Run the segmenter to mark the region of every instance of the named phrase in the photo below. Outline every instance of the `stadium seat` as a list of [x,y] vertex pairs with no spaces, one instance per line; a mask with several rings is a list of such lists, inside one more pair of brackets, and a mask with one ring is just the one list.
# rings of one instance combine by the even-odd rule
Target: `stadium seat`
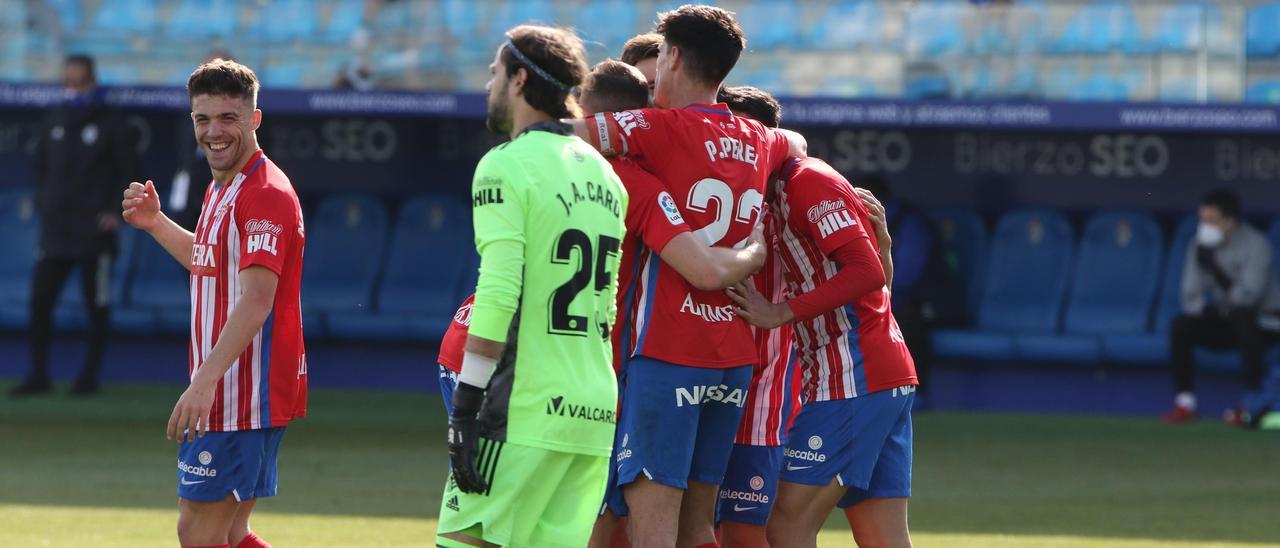
[[903,94],[905,98],[917,100],[940,99],[950,98],[951,92],[951,86],[947,76],[940,74],[927,74],[912,77],[907,80]]
[[1050,53],[1065,54],[1101,54],[1116,50],[1130,51],[1134,49],[1135,38],[1138,34],[1132,6],[1127,2],[1112,0],[1096,0],[1092,3],[1081,6],[1075,16],[1068,22],[1059,36],[1051,38],[1045,49]]
[[339,337],[367,339],[412,339],[440,340],[460,300],[460,292],[472,263],[473,247],[467,206],[456,199],[439,195],[425,195],[411,199],[402,206],[390,240],[385,268],[379,286],[374,313],[333,315],[328,318],[329,333]]
[[1008,360],[1015,357],[1033,360],[1077,360],[1089,345],[1057,337],[1043,337],[1056,334],[1059,328],[1073,259],[1074,237],[1072,227],[1062,215],[1054,211],[1031,209],[1011,212],[1003,216],[991,238],[991,248],[983,295],[978,308],[977,330],[939,330],[931,339],[939,356],[986,360]]
[[1268,3],[1254,5],[1248,12],[1246,19],[1246,54],[1251,57],[1263,57],[1273,55],[1280,51],[1280,33],[1275,29],[1280,28],[1280,3]]
[[63,30],[73,32],[79,29],[83,21],[82,0],[46,0],[44,3],[49,5],[55,10],[59,17]]
[[1247,87],[1245,95],[1245,101],[1252,103],[1262,103],[1275,104],[1280,103],[1280,81],[1276,80],[1263,80],[1251,84]]
[[967,48],[967,39],[964,33],[964,14],[965,6],[947,3],[923,3],[917,5],[907,13],[906,54],[911,57],[922,58],[962,54]]
[[1165,7],[1159,16],[1150,37],[1142,41],[1144,51],[1156,51],[1170,53],[1192,53],[1205,45],[1206,24],[1211,17],[1221,17],[1217,10],[1203,4],[1186,2]]
[[[323,200],[308,223],[302,298],[303,311],[323,313],[325,322],[334,317],[346,314],[368,314],[372,309],[374,284],[382,265],[388,230],[388,214],[382,202],[371,195],[351,193],[333,195]],[[313,334],[323,333],[325,325],[308,325]]]
[[165,34],[169,37],[186,40],[193,40],[216,37],[230,37],[235,33],[239,17],[236,0],[184,0],[174,9],[165,26]]
[[468,0],[442,0],[440,3],[441,17],[444,21],[446,31],[455,40],[475,40],[479,34],[478,28],[480,24],[479,5]]
[[1181,279],[1187,251],[1194,235],[1198,220],[1193,214],[1180,219],[1171,236],[1169,244],[1164,254],[1163,271],[1159,274],[1160,288],[1154,303],[1150,333],[1105,334],[1102,339],[1104,359],[1108,362],[1134,365],[1167,366],[1169,357],[1169,330],[1173,318],[1180,314],[1182,309],[1180,295]]
[[128,313],[143,322],[149,312],[153,318],[156,329],[161,332],[173,334],[184,334],[189,332],[191,316],[190,275],[186,268],[178,262],[152,238],[140,237],[136,244],[136,261],[129,285],[126,309],[139,311]]
[[624,42],[633,36],[638,26],[637,8],[633,3],[622,0],[603,0],[589,2],[574,11],[574,25],[588,42],[601,42],[610,56],[617,56]]
[[0,253],[7,259],[0,262],[0,329],[22,329],[28,325],[28,307],[31,283],[30,277],[36,258],[38,227],[32,195],[28,187],[0,189]]
[[349,40],[362,23],[364,12],[364,2],[360,0],[340,0],[334,7],[321,36],[323,40],[332,43],[340,43]]
[[515,26],[526,23],[549,24],[554,24],[556,20],[556,8],[553,2],[546,0],[525,0],[520,2],[503,2],[494,8],[497,13],[489,13],[487,19],[489,27],[488,35],[495,39],[499,39],[505,31]]
[[94,18],[94,28],[98,31],[113,33],[127,33],[138,34],[151,33],[156,29],[158,22],[157,18],[158,6],[156,0],[118,0],[111,2],[105,2],[101,4]]
[[928,211],[928,215],[938,229],[941,245],[950,265],[962,278],[961,284],[967,292],[965,302],[970,312],[975,312],[983,291],[988,248],[988,233],[983,221],[974,210],[963,208],[942,208]]
[[801,45],[807,49],[837,51],[866,46],[875,46],[879,44],[883,31],[884,14],[880,2],[872,0],[854,0],[850,2],[840,2],[830,6],[822,16],[807,33],[801,33],[800,37],[803,41]]
[[753,48],[768,50],[780,47],[791,47],[796,37],[796,23],[800,17],[800,7],[797,3],[781,0],[755,0],[739,13],[739,21]]
[[1064,322],[1065,333],[1100,336],[1105,334],[1144,333],[1149,330],[1151,311],[1160,281],[1164,243],[1163,236],[1157,223],[1145,213],[1099,213],[1087,222],[1081,241],[1075,276]]
[[1068,95],[1070,99],[1080,101],[1105,101],[1112,102],[1128,100],[1130,95],[1129,85],[1121,79],[1111,77],[1104,74],[1098,74],[1074,85]]
[[316,8],[307,0],[269,0],[266,5],[256,10],[254,22],[251,28],[253,35],[272,43],[281,43],[313,36],[317,31]]

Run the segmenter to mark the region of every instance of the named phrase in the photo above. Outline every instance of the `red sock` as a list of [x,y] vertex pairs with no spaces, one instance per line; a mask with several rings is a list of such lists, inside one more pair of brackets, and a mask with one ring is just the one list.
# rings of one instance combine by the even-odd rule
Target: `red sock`
[[706,543],[708,544],[703,544],[698,546],[697,548],[720,548],[720,545],[717,543]]
[[258,536],[254,532],[249,532],[248,535],[243,538],[236,548],[272,548],[271,545]]
[[230,544],[223,544],[219,545],[185,545],[181,548],[230,548]]

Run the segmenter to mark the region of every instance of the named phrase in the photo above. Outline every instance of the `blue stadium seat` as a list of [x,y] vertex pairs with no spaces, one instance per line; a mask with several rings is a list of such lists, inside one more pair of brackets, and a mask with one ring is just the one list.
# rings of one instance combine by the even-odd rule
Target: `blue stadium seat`
[[316,8],[307,0],[269,0],[265,6],[255,11],[255,19],[251,28],[254,35],[273,43],[280,43],[298,39],[304,39],[314,35],[317,30]]
[[947,76],[939,74],[928,74],[911,77],[907,80],[903,93],[904,97],[917,100],[938,99],[945,99],[951,96],[951,86]]
[[361,24],[364,12],[364,0],[340,0],[334,7],[321,38],[329,43],[337,43],[349,40]]
[[978,308],[977,331],[939,330],[932,339],[939,356],[973,359],[1008,360],[1015,357],[1031,360],[1074,360],[1089,350],[1088,345],[1065,345],[1068,341],[1059,337],[1043,337],[1056,334],[1059,328],[1070,275],[1075,244],[1072,226],[1059,212],[1031,209],[1010,212],[1001,219],[991,239],[991,249],[983,296]]
[[128,309],[140,311],[128,313],[138,318],[145,318],[148,312],[152,315],[156,329],[161,332],[173,334],[184,334],[189,332],[191,315],[190,276],[188,271],[151,238],[139,237],[135,247],[137,257],[127,294]]
[[1257,4],[1249,10],[1246,20],[1246,52],[1248,56],[1255,57],[1269,56],[1280,52],[1280,32],[1276,32],[1280,25],[1280,3]]
[[28,311],[31,282],[30,276],[36,260],[38,225],[32,195],[28,187],[0,189],[0,252],[6,259],[0,262],[0,329],[22,329],[28,325]]
[[1273,104],[1280,103],[1280,81],[1276,80],[1265,80],[1252,83],[1246,88],[1245,101],[1252,103],[1264,103]]
[[[334,195],[323,200],[308,223],[308,238],[303,278],[302,303],[304,312],[316,312],[324,314],[326,319],[345,314],[368,314],[372,308],[374,284],[382,265],[388,230],[388,214],[383,203],[371,195],[351,193]],[[325,326],[316,324],[307,327],[314,333],[323,332]]]
[[165,24],[165,34],[173,38],[189,40],[217,37],[230,37],[235,33],[239,17],[236,0],[183,0],[175,9]]
[[4,2],[0,4],[0,28],[6,27],[17,28],[25,27],[29,18],[26,2]]
[[45,3],[51,6],[58,13],[63,30],[68,31],[74,31],[80,28],[83,21],[82,0],[46,0]]
[[265,86],[278,88],[302,88],[310,63],[293,58],[269,64],[261,77]]
[[496,8],[496,13],[488,13],[489,35],[494,38],[500,37],[506,30],[518,25],[527,23],[554,24],[556,17],[555,5],[550,0],[525,0],[520,2],[504,2]]
[[840,2],[830,6],[809,32],[801,34],[802,46],[808,49],[839,51],[857,47],[877,45],[883,32],[884,14],[879,2],[870,0],[854,0],[850,2]]
[[965,6],[947,3],[925,3],[917,5],[909,11],[907,18],[906,52],[911,57],[933,57],[959,54],[964,52],[968,45],[964,33],[965,25],[963,19]]
[[1100,338],[1114,335],[1144,335],[1148,332],[1152,306],[1160,282],[1164,241],[1158,225],[1148,215],[1135,213],[1102,213],[1093,217],[1087,224],[1082,238],[1073,286],[1064,322],[1065,338],[1076,338],[1077,347],[1089,346],[1093,354],[1077,356],[1079,362],[1095,363],[1102,358],[1104,350]]
[[965,301],[969,311],[976,311],[978,303],[983,292],[988,249],[988,234],[985,224],[975,211],[965,208],[945,208],[928,211],[928,215],[938,229],[941,245],[948,261],[963,278],[961,284],[967,292]]
[[622,0],[603,0],[590,2],[577,9],[574,15],[574,27],[583,34],[586,41],[602,42],[610,57],[620,56],[621,47],[634,33],[638,26],[637,9],[633,3]]
[[457,306],[472,264],[473,246],[467,205],[453,198],[439,195],[425,195],[411,199],[402,206],[387,251],[386,267],[381,279],[376,300],[376,313],[333,315],[328,320],[329,331],[336,336],[366,339],[414,339],[440,340]]
[[1164,8],[1149,39],[1143,41],[1144,50],[1174,53],[1192,53],[1205,45],[1206,25],[1210,18],[1222,16],[1217,10],[1203,4],[1186,2]]
[[1107,101],[1112,102],[1129,100],[1130,90],[1128,84],[1122,80],[1102,74],[1097,74],[1075,85],[1068,95],[1070,99],[1080,101]]
[[154,32],[158,23],[157,17],[158,7],[156,0],[119,0],[104,3],[99,7],[94,19],[95,30],[113,33],[123,32],[137,34]]
[[1164,258],[1164,269],[1160,275],[1160,289],[1155,300],[1150,333],[1109,334],[1103,336],[1103,356],[1107,362],[1167,367],[1169,357],[1168,350],[1168,335],[1172,319],[1181,313],[1180,289],[1182,273],[1190,243],[1195,233],[1198,219],[1193,215],[1187,215],[1180,220],[1172,234]]
[[1045,49],[1050,53],[1069,54],[1103,54],[1117,49],[1124,50],[1133,49],[1137,30],[1132,6],[1128,3],[1115,0],[1099,0],[1089,4],[1082,6],[1074,17],[1067,23],[1061,35],[1050,39]]
[[800,17],[800,7],[797,3],[784,0],[755,0],[739,13],[738,19],[747,37],[752,48],[771,49],[792,44],[797,33],[796,26]]
[[857,76],[838,76],[824,79],[817,91],[817,95],[832,97],[875,97],[879,95],[879,91],[874,83],[866,78]]
[[1076,268],[1076,273],[1064,323],[1065,333],[1095,335],[1141,333],[1148,332],[1152,307],[1160,281],[1164,242],[1160,228],[1150,216],[1144,213],[1098,213],[1087,223],[1082,237]]
[[454,40],[463,40],[476,39],[479,33],[478,28],[481,20],[477,4],[468,0],[444,0],[440,2],[441,16],[445,23],[445,29]]

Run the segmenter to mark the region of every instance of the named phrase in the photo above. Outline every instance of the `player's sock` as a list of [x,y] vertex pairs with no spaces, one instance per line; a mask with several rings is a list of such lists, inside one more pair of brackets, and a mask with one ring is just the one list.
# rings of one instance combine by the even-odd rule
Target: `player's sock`
[[258,536],[253,532],[249,532],[235,548],[271,548],[271,545]]
[[1175,405],[1193,412],[1196,410],[1197,404],[1195,393],[1189,392],[1180,392],[1175,397]]
[[185,545],[181,548],[230,548],[230,544],[222,544],[218,545]]
[[720,545],[717,543],[708,543],[697,546],[697,548],[720,548]]

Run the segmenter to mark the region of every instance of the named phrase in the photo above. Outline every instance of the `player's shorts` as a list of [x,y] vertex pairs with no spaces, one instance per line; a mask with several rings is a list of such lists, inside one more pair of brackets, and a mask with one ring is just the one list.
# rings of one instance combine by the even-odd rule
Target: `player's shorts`
[[607,502],[609,508],[620,517],[629,514],[621,489],[642,474],[648,479],[667,486],[686,489],[690,480],[717,485],[723,481],[743,411],[752,372],[751,365],[722,369],[681,366],[637,355],[626,362],[620,376],[622,409],[615,439],[614,460],[616,489],[611,489]]
[[870,498],[910,497],[912,469],[912,430],[911,413],[915,392],[913,385],[848,399],[805,403],[792,428],[789,444],[784,453],[784,466],[781,479],[788,482],[811,485],[827,485],[834,479],[849,490],[839,505],[844,508]]
[[782,446],[752,446],[735,444],[732,450],[725,479],[720,486],[717,522],[724,521],[761,526],[766,525],[776,496],[784,449]]
[[[451,476],[446,483],[439,515],[438,534],[458,532],[504,547],[581,547],[588,543],[604,491],[608,473],[608,457],[555,451],[480,439],[478,468],[490,486],[489,492],[482,494],[464,493],[457,488]],[[436,541],[440,547],[465,547],[469,545],[441,536]]]
[[444,406],[447,414],[451,416],[453,408],[453,394],[456,388],[458,374],[449,369],[443,365],[439,365],[439,384]]
[[193,441],[185,441],[179,446],[177,472],[179,498],[200,502],[214,502],[223,500],[230,494],[238,501],[275,496],[278,488],[277,459],[280,445],[285,433],[285,426],[263,429],[226,432],[211,432]]

